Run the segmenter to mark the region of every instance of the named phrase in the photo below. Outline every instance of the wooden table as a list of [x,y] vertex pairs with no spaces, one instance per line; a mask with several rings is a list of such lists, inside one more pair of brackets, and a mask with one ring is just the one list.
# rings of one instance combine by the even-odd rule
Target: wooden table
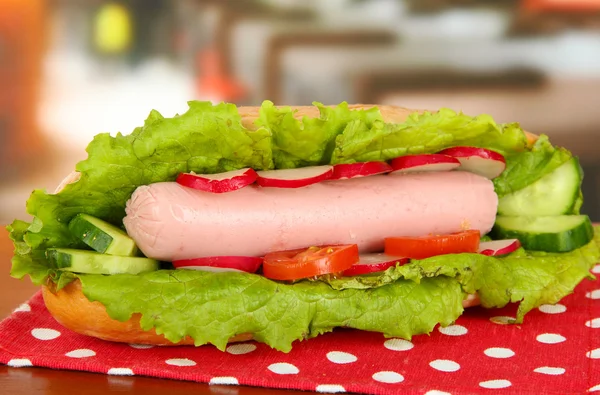
[[[271,394],[301,394],[306,392],[295,391],[273,390],[240,386],[231,386],[211,385],[189,382],[139,377],[112,376],[100,374],[69,371],[63,371],[40,368],[12,368],[0,364],[0,393],[15,395],[63,395],[70,394],[103,395],[110,392],[142,394],[147,395],[172,395],[193,393],[198,394],[234,395]],[[2,270],[0,277],[0,315],[3,319],[17,306],[31,297],[38,289],[27,279],[20,281],[9,277],[10,263],[13,247],[3,226],[0,230],[0,259]]]

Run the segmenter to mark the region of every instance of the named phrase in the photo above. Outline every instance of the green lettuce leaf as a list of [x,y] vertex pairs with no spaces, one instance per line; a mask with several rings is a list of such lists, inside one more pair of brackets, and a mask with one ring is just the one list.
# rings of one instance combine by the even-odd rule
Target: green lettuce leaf
[[[572,155],[569,151],[563,148],[553,146],[546,135],[541,135],[530,150],[511,155],[506,156],[506,168],[501,175],[493,180],[496,192],[500,198],[501,197],[524,188],[539,180],[544,176],[550,173],[571,159]],[[579,202],[579,207],[576,207],[577,211],[581,205]]]
[[444,277],[425,279],[419,283],[401,280],[389,285],[367,290],[334,290],[325,283],[304,281],[290,285],[274,282],[258,275],[239,273],[212,273],[181,270],[171,271],[163,270],[139,275],[79,275],[85,296],[94,301],[98,301],[106,306],[108,314],[114,319],[122,321],[129,319],[133,313],[141,313],[141,327],[146,330],[153,328],[174,343],[189,335],[200,345],[210,343],[224,350],[230,337],[243,333],[252,333],[255,339],[281,351],[289,352],[294,341],[308,339],[342,326],[364,330],[382,332],[385,336],[409,339],[414,335],[428,333],[439,323],[447,327],[462,313],[463,294],[459,284],[452,279]]
[[514,153],[524,151],[527,146],[527,140],[523,131],[515,124],[499,126],[487,115],[472,117],[445,108],[436,113],[411,114],[405,122],[400,124],[387,124],[380,121],[375,121],[371,124],[360,120],[351,121],[340,135],[336,136],[336,144],[331,161],[333,163],[345,163],[387,160],[409,154],[434,153],[446,148],[453,146],[465,145],[491,149],[503,154]]
[[313,103],[319,110],[320,114],[319,118],[312,118],[304,117],[301,122],[294,117],[294,113],[290,107],[275,107],[272,102],[266,100],[261,107],[259,117],[256,122],[257,126],[266,128],[272,131],[273,139],[273,159],[276,168],[294,168],[308,166],[329,164],[334,147],[336,136],[341,133],[349,122],[359,122],[366,125],[371,125],[377,120],[381,121],[381,114],[377,108],[366,110],[350,110],[347,103],[342,103],[335,107],[325,106],[320,103]]
[[26,243],[24,239],[31,224],[20,220],[16,220],[10,225],[6,227],[15,247],[14,254],[12,261],[11,275],[19,279],[28,274],[34,284],[42,284],[46,278],[53,275],[53,270],[49,267],[45,258],[44,251],[33,251],[30,246]]

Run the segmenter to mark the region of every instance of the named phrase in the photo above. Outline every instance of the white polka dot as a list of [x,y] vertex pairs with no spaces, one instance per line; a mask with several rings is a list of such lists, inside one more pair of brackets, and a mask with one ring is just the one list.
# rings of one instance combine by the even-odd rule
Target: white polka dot
[[320,384],[322,385],[317,385],[316,390],[317,392],[326,393],[341,393],[346,392],[344,387],[340,385],[334,384]]
[[374,380],[379,382],[392,384],[397,383],[404,381],[404,377],[400,374],[396,372],[390,371],[381,371],[371,375]]
[[593,267],[591,271],[596,274],[600,274],[600,264],[598,264]]
[[227,347],[226,351],[231,354],[236,355],[240,355],[249,353],[257,349],[257,346],[254,344],[246,343],[243,343],[239,344],[235,344]]
[[412,349],[414,346],[412,342],[403,339],[399,339],[393,338],[395,339],[390,339],[385,341],[383,346],[390,350],[395,351],[406,351]]
[[132,370],[128,368],[110,368],[107,373],[107,374],[112,375],[134,375],[134,374]]
[[31,331],[32,336],[40,340],[51,340],[55,339],[61,335],[62,334],[58,331],[52,329],[46,328],[36,328]]
[[496,324],[506,325],[507,324],[512,324],[515,320],[515,318],[514,317],[504,316],[496,316],[490,318],[490,321]]
[[543,374],[552,375],[560,375],[566,372],[564,368],[556,367],[551,367],[543,366],[545,367],[541,367],[534,369],[534,372]]
[[297,374],[299,373],[299,369],[295,366],[293,364],[287,363],[275,363],[268,366],[268,369],[274,373],[279,374]]
[[29,304],[28,303],[24,303],[22,304],[16,308],[13,312],[30,312],[31,310],[31,308]]
[[484,351],[484,354],[490,357],[495,358],[509,358],[515,355],[515,353],[510,349],[506,348],[502,348],[492,347],[494,348],[489,348]]
[[459,336],[467,334],[468,332],[467,328],[463,326],[459,325],[451,325],[447,327],[439,327],[438,330],[443,334],[451,336]]
[[596,348],[598,349],[595,349],[586,353],[586,356],[591,359],[600,359],[600,348]]
[[436,390],[431,390],[427,392],[423,395],[451,395],[450,393],[442,391]]
[[8,361],[7,365],[13,367],[28,367],[33,366],[32,362],[28,359],[12,359]]
[[430,366],[435,369],[439,371],[448,372],[454,372],[459,370],[461,366],[457,363],[453,361],[449,360],[434,360],[429,363]]
[[75,358],[83,358],[95,356],[96,354],[93,350],[87,349],[77,349],[64,354],[68,357]]
[[597,289],[586,293],[586,297],[590,299],[600,299],[600,289]]
[[548,314],[557,314],[565,312],[567,309],[565,305],[559,304],[552,305],[548,304],[543,304],[545,305],[541,305],[538,309],[542,312]]
[[539,342],[547,344],[555,344],[563,342],[567,339],[566,338],[559,334],[547,333],[536,336],[536,340]]
[[174,366],[179,366],[183,367],[188,366],[195,366],[196,362],[192,360],[184,358],[172,358],[174,359],[169,359],[165,361],[166,364]]
[[585,325],[591,328],[600,328],[600,318],[593,318],[595,319],[590,320],[585,323]]
[[145,344],[129,344],[132,348],[139,349],[149,349],[154,347],[153,345]]
[[600,391],[600,384],[599,384],[597,385],[596,385],[588,389],[588,392],[591,392]]
[[327,359],[333,363],[342,364],[352,363],[357,361],[357,357],[352,354],[344,352],[338,351],[333,351],[328,353],[327,354]]
[[238,385],[239,383],[237,379],[238,378],[227,376],[224,376],[220,377],[214,377],[210,379],[209,384],[214,385]]
[[498,380],[491,380],[478,383],[481,387],[489,389],[493,389],[506,388],[511,386],[512,384],[510,381],[502,379]]

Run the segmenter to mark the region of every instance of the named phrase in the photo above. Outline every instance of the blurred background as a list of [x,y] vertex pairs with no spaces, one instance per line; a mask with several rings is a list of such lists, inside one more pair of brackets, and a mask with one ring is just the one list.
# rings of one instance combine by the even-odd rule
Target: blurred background
[[393,104],[416,108],[449,107],[473,115],[489,112],[498,122],[519,121],[526,130],[548,134],[555,143],[567,146],[580,157],[586,173],[584,211],[600,222],[600,82],[600,0],[170,0],[0,0],[0,224],[7,224],[14,218],[27,218],[24,204],[33,187],[52,190],[85,154],[85,145],[99,132],[128,133],[142,122],[152,108],[169,117],[188,108],[185,101],[199,99],[258,106],[264,98],[282,104],[338,103],[342,101]]

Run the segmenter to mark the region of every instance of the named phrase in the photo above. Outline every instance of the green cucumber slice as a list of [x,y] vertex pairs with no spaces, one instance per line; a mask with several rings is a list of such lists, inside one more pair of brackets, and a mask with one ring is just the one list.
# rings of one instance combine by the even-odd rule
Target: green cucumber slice
[[576,204],[580,194],[580,190],[583,174],[577,158],[573,157],[555,170],[527,187],[505,196],[499,199],[498,206],[498,211],[499,215],[510,216],[550,216],[568,214],[572,214],[577,209]]
[[94,250],[100,253],[111,255],[126,256],[134,256],[138,254],[138,248],[134,240],[130,237],[122,230],[111,224],[95,217],[85,214],[78,214],[69,222],[69,228],[72,234],[80,239]]
[[78,273],[95,274],[120,274],[124,273],[131,274],[136,274],[158,270],[159,266],[159,262],[153,259],[137,257],[126,257],[102,254],[96,252],[83,250],[56,248],[46,249],[46,257],[59,269]]
[[498,216],[493,229],[492,234],[495,239],[506,239],[515,238],[519,239],[523,247],[527,250],[554,252],[568,252],[581,247],[587,244],[593,239],[594,233],[592,224],[588,216],[584,215],[562,215],[560,216],[526,217],[508,217]]

